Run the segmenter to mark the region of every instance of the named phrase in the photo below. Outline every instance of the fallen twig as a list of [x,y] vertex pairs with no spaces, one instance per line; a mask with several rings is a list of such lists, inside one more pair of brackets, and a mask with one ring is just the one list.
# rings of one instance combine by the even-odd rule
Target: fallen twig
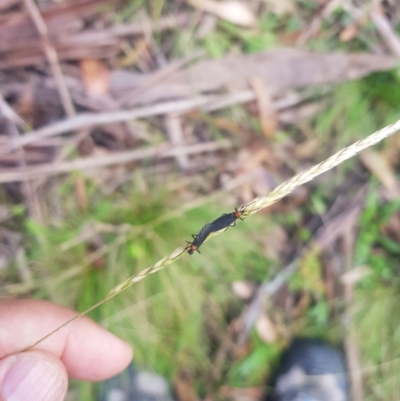
[[105,156],[81,158],[76,160],[41,165],[20,169],[13,169],[0,171],[0,183],[24,181],[42,177],[58,175],[72,171],[90,169],[108,166],[118,164],[122,164],[151,157],[158,158],[178,157],[184,155],[197,153],[214,151],[231,147],[232,143],[226,139],[221,141],[201,143],[182,147],[172,147],[164,144],[159,146],[145,148],[110,154]]
[[314,17],[309,26],[299,37],[297,41],[298,45],[303,45],[320,30],[323,22],[329,15],[345,1],[343,0],[329,0],[326,4],[320,13],[319,13]]
[[198,97],[200,98],[173,102],[165,102],[146,107],[133,109],[128,111],[116,111],[98,114],[80,114],[37,130],[29,132],[17,140],[12,141],[9,147],[0,152],[3,153],[38,141],[42,139],[83,128],[114,123],[121,122],[147,117],[163,114],[185,112],[209,102],[211,98]]
[[361,206],[354,214],[353,223],[348,224],[342,235],[342,241],[343,255],[338,263],[343,264],[345,272],[341,277],[341,282],[343,286],[343,290],[345,303],[345,308],[343,312],[342,320],[347,330],[344,340],[344,344],[346,353],[346,358],[348,367],[351,392],[351,399],[354,401],[361,401],[365,400],[365,395],[363,383],[363,378],[361,368],[361,361],[357,337],[357,330],[351,311],[351,306],[354,300],[354,289],[357,282],[371,273],[369,267],[365,266],[357,266],[355,269],[353,263],[354,259],[356,231],[358,216],[361,212]]
[[[182,126],[182,122],[179,116],[174,114],[170,114],[166,116],[165,124],[169,139],[172,145],[176,147],[180,147],[184,141],[184,135]],[[182,170],[184,171],[188,169],[190,163],[188,158],[186,154],[181,154],[176,157],[176,160]]]
[[[130,24],[123,24],[112,27],[99,30],[94,29],[75,34],[61,35],[57,32],[50,31],[50,37],[52,37],[52,44],[61,60],[81,59],[89,57],[96,58],[107,58],[115,54],[114,50],[118,48],[120,38],[138,35],[145,35],[150,32],[159,32],[187,25],[190,20],[190,13],[180,13],[176,15],[166,16],[157,21],[151,21],[137,22]],[[5,40],[0,43],[0,52],[1,56],[0,69],[6,69],[18,66],[27,66],[39,64],[43,62],[43,57],[40,46],[40,43],[36,37],[30,37],[28,38],[18,38],[14,40]]]
[[[20,118],[8,104],[4,98],[0,95],[0,114],[5,118],[6,122],[5,127],[5,131],[14,139],[19,138],[20,134],[18,130],[17,124],[24,125],[24,121]],[[25,197],[31,217],[33,215],[34,205],[34,199],[33,192],[31,186],[29,182],[24,182],[22,186],[22,191]],[[19,148],[16,153],[16,160],[18,166],[25,169],[27,165],[25,155],[24,148]]]
[[122,38],[122,37],[146,34],[150,32],[158,32],[183,26],[187,24],[191,14],[184,12],[175,15],[171,15],[160,18],[158,21],[151,21],[137,22],[130,24],[123,24],[101,30],[86,31],[72,36],[68,36],[64,38],[60,38],[60,44],[67,44],[72,46],[75,44],[94,44],[99,41],[106,40],[110,40],[110,38]]
[[400,40],[398,36],[391,25],[389,21],[382,11],[381,6],[377,6],[372,9],[370,15],[372,20],[385,43],[396,57],[400,58]]
[[[214,111],[234,104],[245,103],[255,99],[254,91],[249,90],[245,90],[236,93],[220,96],[204,96],[196,98],[178,101],[168,102],[164,102],[140,108],[124,111],[114,111],[98,114],[87,113],[78,115],[27,133],[18,139],[13,141],[8,145],[3,143],[0,149],[0,155],[20,147],[39,142],[43,139],[84,128],[126,121],[163,114],[172,114],[177,115],[188,112],[196,108],[207,111]],[[293,94],[274,101],[274,108],[278,111],[295,105],[305,100],[305,97],[297,94]]]
[[43,48],[56,82],[59,93],[65,112],[69,117],[73,116],[75,112],[69,91],[62,72],[57,53],[49,38],[47,27],[34,1],[32,0],[24,0],[27,9],[33,21],[40,36]]
[[0,92],[0,115],[3,115],[3,117],[8,119],[21,128],[26,127],[26,123],[13,109],[5,100],[2,94]]

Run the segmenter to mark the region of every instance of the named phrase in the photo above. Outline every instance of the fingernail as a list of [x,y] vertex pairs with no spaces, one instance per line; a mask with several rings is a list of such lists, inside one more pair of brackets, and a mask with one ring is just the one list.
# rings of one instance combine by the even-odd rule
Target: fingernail
[[6,401],[52,401],[61,400],[64,390],[63,378],[58,370],[49,362],[41,358],[27,357],[17,357],[8,370],[4,378],[2,385],[2,395]]

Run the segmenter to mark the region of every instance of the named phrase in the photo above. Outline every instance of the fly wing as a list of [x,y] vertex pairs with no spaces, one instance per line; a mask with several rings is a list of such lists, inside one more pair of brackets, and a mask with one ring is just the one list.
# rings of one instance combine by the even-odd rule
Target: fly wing
[[228,227],[234,223],[236,219],[234,213],[229,213],[218,218],[211,223],[210,222],[211,228],[211,232],[216,232]]
[[212,227],[212,223],[208,223],[210,224],[207,224],[200,230],[195,239],[193,242],[193,244],[197,246],[198,249],[200,246],[205,240],[212,231],[211,229]]

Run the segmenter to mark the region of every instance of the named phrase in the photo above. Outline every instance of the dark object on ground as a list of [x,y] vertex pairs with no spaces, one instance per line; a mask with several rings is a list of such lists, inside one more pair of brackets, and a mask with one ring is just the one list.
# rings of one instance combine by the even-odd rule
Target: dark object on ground
[[274,394],[266,400],[276,401],[349,401],[347,377],[342,356],[340,352],[322,341],[310,339],[298,339],[293,342],[289,348],[283,355],[281,361],[281,366],[276,376],[272,379],[271,383],[274,388]]
[[100,393],[98,401],[174,401],[169,391],[169,386],[166,379],[153,373],[145,371],[138,371],[134,366],[130,365],[126,370],[119,375],[111,379],[107,380],[101,384]]

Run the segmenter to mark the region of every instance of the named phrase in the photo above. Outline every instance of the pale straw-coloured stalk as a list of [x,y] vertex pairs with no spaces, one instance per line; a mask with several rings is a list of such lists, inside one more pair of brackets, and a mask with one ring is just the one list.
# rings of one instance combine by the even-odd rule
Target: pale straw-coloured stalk
[[[391,135],[400,130],[400,119],[394,123],[355,143],[341,150],[321,163],[311,167],[292,177],[264,196],[260,196],[238,209],[242,212],[242,217],[245,218],[274,203],[288,195],[300,186],[310,181],[321,174],[335,167],[356,155],[365,149],[376,144]],[[130,277],[120,284],[113,288],[105,298],[86,310],[80,313],[33,344],[28,348],[30,349],[34,347],[62,328],[94,309],[123,291],[135,283],[142,280],[148,276],[165,268],[184,254],[187,247],[179,247],[169,255],[165,257],[146,269]],[[220,233],[227,230],[227,228],[220,231],[212,233],[208,236],[207,240]]]
[[335,167],[356,155],[365,149],[378,143],[389,136],[400,130],[400,119],[394,123],[347,147],[341,150],[322,162],[305,170],[289,179],[264,196],[259,196],[239,209],[243,212],[244,216],[249,216],[274,203],[286,196],[302,185],[310,181],[321,174]]

